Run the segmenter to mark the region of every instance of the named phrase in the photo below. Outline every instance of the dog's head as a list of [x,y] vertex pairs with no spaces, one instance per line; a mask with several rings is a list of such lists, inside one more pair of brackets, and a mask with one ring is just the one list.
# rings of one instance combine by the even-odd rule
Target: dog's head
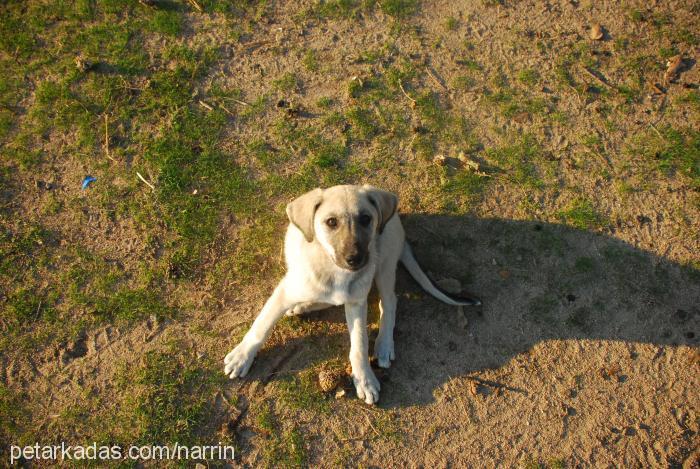
[[362,269],[369,259],[370,245],[377,235],[381,234],[386,224],[396,211],[398,200],[394,194],[368,186],[343,185],[324,189],[316,189],[301,196],[287,205],[286,212],[291,222],[301,231],[308,242],[318,241],[336,265],[344,269],[354,271]]

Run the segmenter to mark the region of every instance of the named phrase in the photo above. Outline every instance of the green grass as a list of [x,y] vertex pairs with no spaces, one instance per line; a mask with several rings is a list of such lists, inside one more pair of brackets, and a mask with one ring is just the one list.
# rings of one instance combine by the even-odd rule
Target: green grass
[[490,159],[494,160],[505,173],[505,177],[511,180],[515,183],[536,189],[542,189],[545,185],[540,167],[542,163],[542,153],[541,148],[532,135],[526,135],[521,137],[511,145],[498,148],[492,148],[487,150],[486,154]]
[[312,49],[310,49],[305,52],[303,57],[302,62],[306,70],[313,72],[319,70],[319,61],[317,53]]
[[677,98],[677,102],[684,105],[687,105],[697,113],[700,113],[700,91],[696,90],[692,90]]
[[316,413],[327,413],[331,411],[330,403],[327,397],[321,392],[317,382],[317,372],[314,368],[303,372],[298,376],[294,376],[284,379],[276,384],[280,391],[279,398],[283,402],[289,407],[295,409],[312,411]]
[[675,129],[671,127],[665,127],[655,131],[651,130],[632,139],[629,146],[629,151],[643,156],[649,163],[668,176],[679,174],[686,178],[694,188],[700,188],[700,132],[691,128],[681,129]]
[[176,36],[181,32],[182,26],[182,18],[180,12],[173,10],[158,10],[153,15],[151,19],[148,23],[148,28],[155,32],[167,35]]
[[[469,170],[462,170],[453,175],[447,175],[445,182],[442,186],[442,190],[445,194],[444,198],[446,201],[444,208],[451,211],[455,210],[465,212],[479,201],[482,194],[488,182],[488,178]],[[462,207],[459,206],[458,202],[462,202]]]
[[544,99],[539,97],[532,97],[527,93],[523,93],[502,84],[497,86],[497,90],[486,94],[486,103],[497,105],[503,116],[509,119],[525,114],[529,116],[541,115],[545,115],[553,111],[553,106]]
[[285,92],[289,92],[293,91],[297,88],[299,83],[296,75],[290,72],[286,72],[280,76],[280,77],[273,81],[273,87],[279,91]]
[[116,379],[117,384],[126,397],[120,406],[119,415],[123,424],[130,423],[122,428],[112,428],[114,432],[130,438],[134,443],[158,442],[162,444],[177,442],[181,444],[192,443],[198,439],[197,431],[210,416],[212,410],[208,403],[209,395],[214,386],[221,385],[223,378],[219,373],[202,368],[195,358],[178,352],[182,344],[173,343],[164,350],[147,352],[136,369],[124,368]]
[[528,86],[533,86],[538,83],[540,79],[540,75],[536,70],[530,69],[525,69],[518,72],[517,77],[520,82]]
[[266,443],[263,455],[266,467],[304,467],[307,463],[307,444],[301,431],[297,425],[283,426],[274,411],[274,406],[269,400],[265,400],[254,409],[257,427],[264,435]]
[[569,225],[578,229],[589,230],[602,227],[605,223],[605,218],[599,213],[594,205],[589,199],[582,197],[578,197],[569,203],[566,208],[558,212],[558,217]]
[[418,11],[419,5],[418,0],[384,0],[378,3],[382,11],[387,14],[398,19],[402,19],[412,15]]
[[[11,442],[18,445],[29,444],[30,437],[25,436],[31,428],[28,422],[30,415],[25,405],[26,401],[26,394],[9,387],[4,384],[0,384],[0,420],[3,424],[0,427],[0,437],[5,442]],[[0,457],[6,461],[9,460],[9,455],[5,453],[7,447],[4,444],[0,446]]]

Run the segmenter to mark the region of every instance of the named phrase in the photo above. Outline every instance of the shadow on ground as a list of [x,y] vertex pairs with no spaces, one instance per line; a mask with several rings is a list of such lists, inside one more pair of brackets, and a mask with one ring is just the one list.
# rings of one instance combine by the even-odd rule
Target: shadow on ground
[[[482,298],[483,308],[464,310],[465,322],[457,308],[445,305],[426,295],[401,267],[397,280],[398,312],[395,333],[397,359],[382,380],[381,407],[401,407],[432,402],[435,390],[452,378],[476,374],[480,371],[501,366],[517,355],[544,341],[581,339],[581,353],[603,341],[618,341],[674,347],[682,344],[698,346],[697,332],[700,319],[700,270],[674,263],[609,236],[548,223],[448,216],[409,215],[402,218],[410,242],[421,265],[436,279],[448,277],[460,280],[466,292]],[[348,338],[338,330],[345,323],[341,308],[334,309],[309,315],[306,321],[331,323],[333,331],[326,337],[316,334],[291,339],[262,351],[251,374],[251,379],[262,379],[272,368],[305,369],[322,359],[346,356]],[[292,356],[288,363],[278,363],[283,356]]]

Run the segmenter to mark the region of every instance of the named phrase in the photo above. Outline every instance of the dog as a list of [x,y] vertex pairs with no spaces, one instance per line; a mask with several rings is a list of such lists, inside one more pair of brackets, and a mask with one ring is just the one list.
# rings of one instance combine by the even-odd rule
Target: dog
[[258,351],[268,337],[274,325],[284,314],[295,315],[344,304],[350,339],[349,358],[357,396],[368,404],[375,404],[379,399],[380,384],[371,368],[368,350],[367,317],[367,298],[374,279],[380,298],[379,331],[373,348],[379,367],[388,368],[395,357],[393,331],[395,323],[397,300],[395,293],[396,266],[400,260],[414,279],[429,293],[437,299],[451,305],[481,305],[478,299],[451,296],[436,287],[420,267],[413,255],[397,212],[398,199],[396,195],[370,186],[342,185],[325,189],[317,188],[297,198],[287,205],[286,212],[290,222],[286,232],[284,248],[287,271],[242,340],[225,358],[224,372],[231,378],[244,377],[248,372]]

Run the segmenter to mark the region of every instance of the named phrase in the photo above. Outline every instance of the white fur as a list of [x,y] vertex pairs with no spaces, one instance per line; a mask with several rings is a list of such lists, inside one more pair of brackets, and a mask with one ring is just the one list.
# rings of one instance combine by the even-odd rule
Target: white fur
[[310,243],[296,225],[289,223],[285,239],[285,254],[287,272],[240,343],[225,358],[225,373],[232,378],[246,376],[255,356],[269,335],[275,323],[285,314],[298,314],[332,305],[345,305],[346,319],[351,341],[349,358],[352,368],[352,376],[358,397],[369,404],[374,404],[379,398],[380,385],[370,366],[368,350],[367,323],[367,298],[373,279],[376,283],[380,298],[380,319],[379,332],[375,342],[374,353],[380,367],[388,368],[395,357],[393,334],[395,321],[397,300],[394,292],[396,269],[399,258],[410,265],[409,273],[421,279],[421,285],[441,300],[451,300],[443,295],[432,285],[413,258],[405,241],[405,234],[398,215],[394,214],[386,224],[381,235],[376,230],[377,219],[373,220],[375,234],[369,245],[369,259],[366,265],[358,271],[346,270],[335,264],[335,252],[326,238],[324,229],[319,219],[314,220],[315,238]]

